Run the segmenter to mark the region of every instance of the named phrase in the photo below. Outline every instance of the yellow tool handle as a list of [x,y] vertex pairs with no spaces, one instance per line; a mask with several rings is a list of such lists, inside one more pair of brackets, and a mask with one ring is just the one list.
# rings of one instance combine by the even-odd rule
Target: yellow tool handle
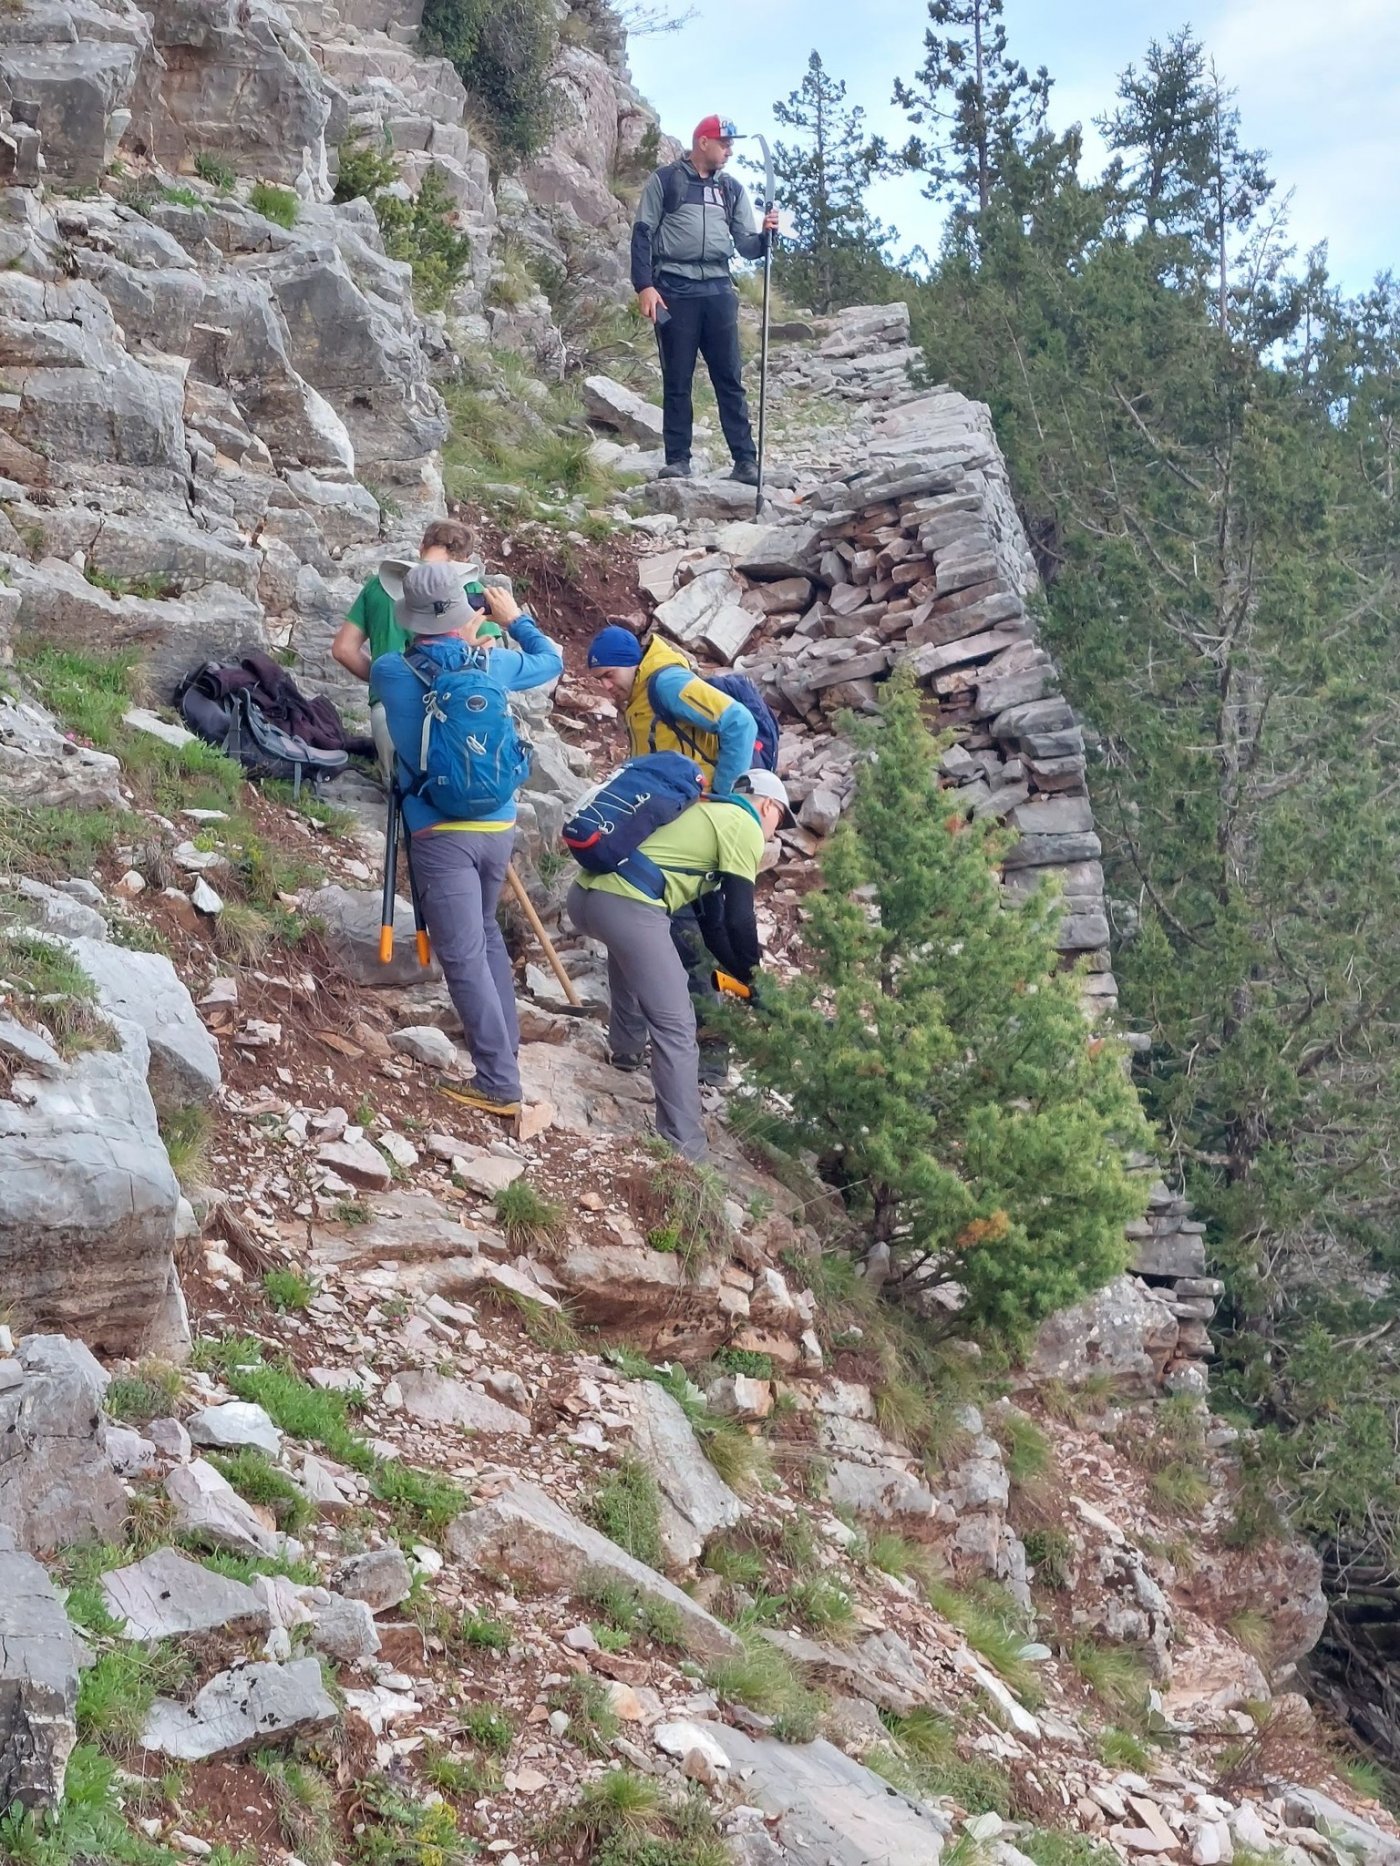
[[733,996],[743,1001],[749,1001],[752,997],[752,990],[735,977],[717,969],[712,974],[712,983],[715,989],[722,994]]

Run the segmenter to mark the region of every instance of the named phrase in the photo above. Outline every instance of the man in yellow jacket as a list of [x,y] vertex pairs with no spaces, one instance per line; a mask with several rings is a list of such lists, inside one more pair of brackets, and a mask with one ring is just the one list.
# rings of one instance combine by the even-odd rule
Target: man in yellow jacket
[[744,704],[708,684],[694,669],[684,655],[657,636],[645,649],[630,629],[612,623],[595,636],[588,650],[588,668],[598,674],[622,709],[630,740],[631,757],[654,751],[675,751],[692,759],[705,772],[711,797],[728,797],[753,764],[758,722]]

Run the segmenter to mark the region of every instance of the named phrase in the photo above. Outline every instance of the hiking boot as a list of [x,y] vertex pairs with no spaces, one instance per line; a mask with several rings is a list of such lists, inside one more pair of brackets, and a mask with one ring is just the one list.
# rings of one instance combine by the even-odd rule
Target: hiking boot
[[691,477],[691,461],[686,459],[666,463],[656,476],[661,479],[681,479]]
[[732,481],[751,486],[757,486],[759,482],[759,471],[756,459],[747,459],[736,462],[728,478]]
[[621,1072],[632,1073],[639,1071],[643,1066],[646,1059],[645,1052],[631,1053],[613,1052],[609,1051],[607,1058],[609,1065]]
[[513,1119],[521,1113],[520,1099],[502,1100],[472,1089],[459,1090],[440,1086],[440,1092],[460,1105],[504,1119]]

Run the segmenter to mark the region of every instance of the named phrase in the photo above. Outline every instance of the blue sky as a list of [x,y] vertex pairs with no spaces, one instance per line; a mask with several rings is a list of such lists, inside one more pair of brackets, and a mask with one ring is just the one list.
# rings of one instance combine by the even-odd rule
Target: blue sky
[[[1015,53],[1029,66],[1046,65],[1055,81],[1050,104],[1053,123],[1083,122],[1091,161],[1100,153],[1088,120],[1111,102],[1117,73],[1188,18],[1238,96],[1247,143],[1268,149],[1280,192],[1292,189],[1291,237],[1300,251],[1326,238],[1334,277],[1351,290],[1363,289],[1377,271],[1400,265],[1400,5],[1391,0],[1203,0],[1192,9],[1162,0],[1006,0],[1005,15]],[[878,128],[899,135],[905,120],[888,103],[892,77],[910,74],[920,61],[926,15],[921,0],[696,0],[698,16],[676,34],[644,36],[631,42],[635,82],[661,111],[664,128],[686,140],[697,118],[714,110],[773,137],[772,102],[797,86],[814,47]],[[904,246],[937,243],[938,211],[907,178],[872,190],[873,210],[898,227]]]

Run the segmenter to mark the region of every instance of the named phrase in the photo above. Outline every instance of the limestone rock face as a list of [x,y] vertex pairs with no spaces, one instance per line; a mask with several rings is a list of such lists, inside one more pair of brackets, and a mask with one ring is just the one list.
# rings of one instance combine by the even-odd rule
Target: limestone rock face
[[739,1522],[744,1505],[709,1463],[680,1404],[656,1383],[644,1380],[631,1387],[634,1443],[638,1457],[655,1478],[662,1497],[661,1539],[668,1556],[683,1567],[697,1560],[710,1536]]
[[70,741],[58,730],[51,714],[36,704],[0,694],[0,795],[6,802],[38,808],[127,809],[119,790],[120,768],[116,757]]
[[72,939],[65,943],[96,988],[99,1006],[112,1017],[138,1023],[145,1033],[149,1049],[148,1083],[158,1111],[167,1112],[205,1101],[217,1091],[222,1077],[216,1045],[203,1025],[188,992],[169,959],[162,954],[135,951],[88,939]]
[[51,1073],[19,1076],[0,1106],[0,1281],[17,1314],[33,1327],[68,1330],[106,1353],[137,1355],[161,1313],[171,1281],[179,1187],[158,1132],[156,1110],[147,1084],[150,1050],[143,1028],[121,1019],[116,1026],[120,1050],[85,1053]]
[[15,1551],[0,1530],[0,1801],[7,1809],[17,1803],[34,1812],[55,1807],[62,1801],[66,1764],[76,1741],[77,1649],[61,1599],[39,1563],[26,1553]]
[[165,66],[138,116],[137,128],[159,160],[178,169],[200,149],[211,149],[239,172],[274,182],[293,183],[303,165],[303,151],[309,148],[314,171],[325,172],[325,134],[332,102],[310,53],[281,6],[260,0],[157,0],[151,8],[152,36]]
[[0,1394],[0,1535],[6,1531],[20,1549],[35,1553],[53,1551],[71,1544],[116,1539],[126,1513],[125,1489],[112,1471],[104,1450],[101,1406],[109,1378],[83,1343],[57,1335],[32,1335],[21,1339],[16,1356],[24,1378]]
[[1120,1276],[1075,1307],[1053,1314],[1042,1326],[1027,1365],[1033,1379],[1060,1379],[1071,1385],[1097,1374],[1110,1374],[1123,1392],[1149,1396],[1158,1389],[1161,1375],[1175,1347],[1180,1328],[1169,1304],[1130,1276]]
[[220,1756],[236,1756],[285,1736],[324,1727],[336,1719],[336,1705],[324,1688],[319,1661],[306,1657],[285,1664],[257,1663],[239,1666],[215,1675],[187,1705],[159,1698],[153,1706],[142,1739],[142,1746],[181,1761],[201,1761]]

